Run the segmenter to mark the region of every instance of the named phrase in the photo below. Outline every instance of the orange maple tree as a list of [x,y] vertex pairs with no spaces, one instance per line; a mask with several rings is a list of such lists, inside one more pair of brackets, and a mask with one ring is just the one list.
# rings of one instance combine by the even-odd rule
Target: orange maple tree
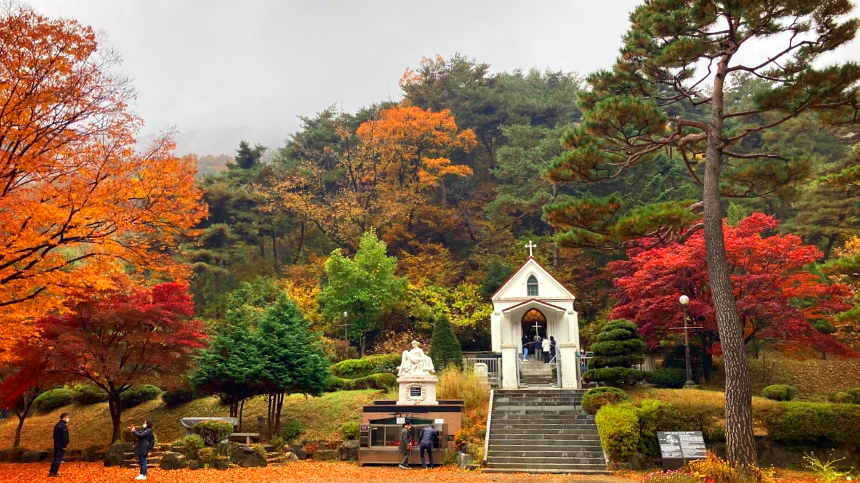
[[95,31],[72,20],[51,20],[22,7],[0,19],[0,363],[14,355],[3,349],[34,330],[29,321],[51,310],[60,309],[66,296],[81,289],[105,288],[111,282],[103,275],[116,272],[181,275],[181,267],[169,258],[167,250],[176,235],[191,227],[206,213],[194,184],[195,163],[192,157],[178,158],[173,152],[172,132],[161,133],[142,153],[134,148],[143,122],[128,109],[136,95],[128,79],[115,72],[120,60],[115,52],[100,45]]

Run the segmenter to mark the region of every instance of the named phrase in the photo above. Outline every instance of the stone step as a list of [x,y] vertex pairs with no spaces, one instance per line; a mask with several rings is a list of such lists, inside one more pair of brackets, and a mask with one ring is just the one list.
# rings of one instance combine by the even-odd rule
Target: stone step
[[491,432],[500,429],[518,429],[538,431],[545,429],[548,433],[551,430],[591,430],[598,431],[594,423],[586,422],[585,421],[554,424],[542,424],[538,421],[508,420],[497,420],[494,418],[491,424]]
[[614,473],[605,469],[607,465],[596,466],[598,465],[551,465],[517,466],[517,463],[507,464],[495,463],[482,470],[482,473],[534,473],[565,474],[574,473],[579,474],[610,475]]
[[572,405],[581,406],[581,398],[560,398],[537,397],[533,398],[494,398],[494,408],[496,405],[503,406],[545,406]]
[[493,411],[495,419],[496,414],[505,415],[522,415],[549,414],[557,416],[572,417],[580,417],[594,420],[594,416],[588,414],[581,410],[579,406],[568,405],[550,406],[513,406],[505,405],[503,406],[494,407]]
[[536,449],[527,451],[506,449],[504,450],[494,450],[492,454],[492,458],[502,458],[517,457],[534,459],[545,458],[560,458],[583,459],[596,459],[604,462],[604,456],[602,451],[580,450],[558,450]]
[[583,395],[588,390],[582,389],[561,389],[549,391],[550,390],[540,391],[525,391],[514,389],[498,389],[500,390],[495,390],[494,394],[503,395],[520,395],[531,392],[532,393],[536,392],[549,393],[560,394],[579,395]]
[[573,458],[567,457],[543,456],[511,456],[497,457],[491,454],[488,459],[488,464],[495,463],[514,463],[523,466],[533,466],[537,464],[543,464],[562,465],[569,464],[606,466],[605,460],[602,456],[598,457]]
[[[492,431],[489,440],[491,445],[495,443],[500,444],[539,444],[550,439],[543,435],[542,436],[525,434],[510,434],[496,433]],[[592,434],[553,434],[550,440],[559,444],[592,444],[590,443],[600,444],[600,437],[598,433]]]

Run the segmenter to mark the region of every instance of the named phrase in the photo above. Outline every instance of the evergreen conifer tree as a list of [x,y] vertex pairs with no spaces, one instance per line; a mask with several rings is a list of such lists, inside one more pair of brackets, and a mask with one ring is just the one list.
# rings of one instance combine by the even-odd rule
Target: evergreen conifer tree
[[588,362],[589,370],[582,375],[586,381],[602,382],[611,385],[625,385],[634,383],[642,379],[642,374],[631,367],[636,364],[641,364],[647,347],[642,340],[637,327],[634,323],[623,319],[617,319],[609,322],[600,332],[590,347],[593,356]]
[[447,365],[452,364],[461,369],[463,360],[462,354],[461,345],[454,332],[450,321],[447,315],[439,313],[433,315],[432,323],[434,327],[431,339],[431,343],[430,356],[437,372],[441,372]]

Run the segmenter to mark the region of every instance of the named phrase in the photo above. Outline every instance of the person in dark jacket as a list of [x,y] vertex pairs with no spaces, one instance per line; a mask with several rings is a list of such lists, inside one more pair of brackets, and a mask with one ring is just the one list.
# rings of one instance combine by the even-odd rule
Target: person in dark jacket
[[528,336],[524,335],[522,338],[523,360],[523,362],[528,362],[528,353],[529,351],[528,346],[530,343]]
[[555,361],[557,348],[556,342],[553,336],[551,336],[550,339],[550,357],[551,361]]
[[69,415],[63,412],[60,416],[60,420],[54,427],[53,433],[54,449],[54,456],[49,471],[49,477],[58,477],[58,471],[69,443],[70,439],[67,425],[69,420]]
[[141,480],[146,480],[147,470],[147,460],[149,452],[153,449],[155,441],[154,440],[153,429],[151,420],[146,419],[141,430],[136,430],[136,426],[131,426],[131,431],[138,439],[134,449],[134,454],[139,457],[140,469],[140,474],[134,479]]
[[404,456],[399,466],[399,467],[405,469],[411,469],[409,465],[409,458],[411,454],[412,441],[411,440],[411,424],[407,422],[403,424],[399,441],[399,452]]
[[433,469],[432,444],[438,440],[438,435],[433,426],[424,427],[419,434],[419,450],[423,469],[428,469],[423,452],[427,451],[429,458],[430,469]]

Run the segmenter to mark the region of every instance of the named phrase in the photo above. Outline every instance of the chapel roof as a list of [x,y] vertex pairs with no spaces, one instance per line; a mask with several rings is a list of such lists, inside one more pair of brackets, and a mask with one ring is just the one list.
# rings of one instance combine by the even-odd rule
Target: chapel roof
[[558,285],[564,293],[568,295],[570,299],[575,299],[574,295],[539,262],[533,256],[529,256],[527,260],[505,280],[505,281],[493,294],[490,298],[494,300],[498,294],[504,291],[517,276],[522,271],[530,265],[536,265],[536,267]]

